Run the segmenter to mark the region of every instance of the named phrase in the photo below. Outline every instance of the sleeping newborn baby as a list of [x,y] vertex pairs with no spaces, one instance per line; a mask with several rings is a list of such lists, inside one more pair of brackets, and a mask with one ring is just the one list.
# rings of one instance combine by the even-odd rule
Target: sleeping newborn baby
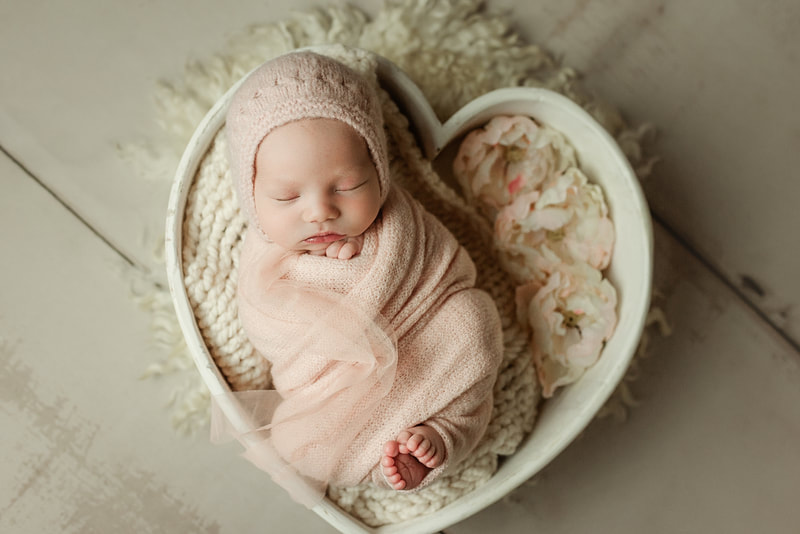
[[[248,443],[250,459],[279,479],[287,466],[314,485],[350,486],[370,482],[397,490],[421,489],[468,456],[483,435],[491,415],[493,387],[502,352],[501,328],[495,304],[487,294],[474,288],[475,266],[450,232],[405,191],[392,183],[380,104],[374,81],[333,59],[310,52],[294,52],[269,61],[252,73],[235,94],[228,112],[226,128],[231,171],[243,212],[249,223],[239,265],[238,312],[246,334],[258,352],[270,361],[276,397],[268,409],[251,407],[270,420]],[[374,69],[373,57],[363,52],[358,60]]]

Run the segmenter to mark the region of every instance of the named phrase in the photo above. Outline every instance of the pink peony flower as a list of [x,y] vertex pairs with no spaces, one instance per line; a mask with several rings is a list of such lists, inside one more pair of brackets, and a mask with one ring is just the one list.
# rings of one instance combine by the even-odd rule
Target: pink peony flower
[[500,262],[502,267],[509,273],[516,284],[520,285],[529,284],[535,282],[543,285],[554,270],[563,260],[545,244],[535,247],[512,243],[503,243],[498,248]]
[[609,265],[616,233],[601,188],[591,183],[577,166],[576,154],[563,135],[524,116],[506,117],[493,118],[484,128],[473,131],[464,139],[454,162],[453,169],[468,202],[478,207],[495,224],[495,240],[502,265],[518,284],[516,298],[520,320],[532,327],[534,361],[545,398],[552,396],[558,387],[575,382],[598,358],[605,342],[613,332],[616,322],[616,291],[600,272]]
[[[573,167],[544,184],[541,193],[535,192],[517,196],[509,205],[500,209],[495,220],[495,233],[501,249],[515,256],[544,256],[543,247],[547,248],[563,261],[570,263],[585,262],[597,269],[603,269],[608,266],[613,248],[615,235],[613,224],[608,217],[608,210],[600,187],[589,183],[586,177],[579,169]],[[532,272],[529,280],[541,281],[552,272],[553,261],[546,260],[543,272]],[[538,259],[537,265],[542,265],[542,259]]]
[[530,324],[533,330],[534,360],[544,397],[551,397],[558,387],[574,382],[598,359],[604,343],[612,335],[616,322],[616,310],[617,297],[614,287],[601,275],[600,271],[583,262],[572,264],[560,263],[544,284],[533,282],[518,288],[516,297],[519,317],[522,322]]
[[463,141],[453,164],[454,173],[461,185],[467,200],[482,207],[492,220],[500,208],[511,203],[515,196],[534,191],[549,178],[576,164],[575,152],[561,134],[550,128],[541,126],[527,116],[496,116],[482,129],[473,130]]

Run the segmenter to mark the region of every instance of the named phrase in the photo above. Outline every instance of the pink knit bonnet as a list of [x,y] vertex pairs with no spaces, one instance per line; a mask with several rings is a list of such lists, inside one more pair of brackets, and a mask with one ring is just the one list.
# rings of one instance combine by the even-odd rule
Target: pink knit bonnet
[[328,57],[310,52],[293,52],[270,60],[251,73],[234,95],[227,113],[226,131],[228,146],[229,164],[241,207],[251,225],[256,225],[263,237],[269,239],[259,227],[255,209],[254,186],[256,154],[261,142],[267,134],[278,127],[294,121],[315,118],[336,119],[348,124],[365,140],[377,171],[382,201],[387,197],[389,187],[388,156],[381,108],[377,93],[367,80],[347,66]]

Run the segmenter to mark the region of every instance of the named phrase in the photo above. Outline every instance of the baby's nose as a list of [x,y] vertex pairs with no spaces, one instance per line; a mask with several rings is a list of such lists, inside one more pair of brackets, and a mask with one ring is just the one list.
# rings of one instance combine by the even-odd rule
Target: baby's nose
[[333,202],[328,197],[323,197],[314,199],[310,202],[306,210],[306,221],[315,223],[322,222],[335,218],[339,215],[339,211]]

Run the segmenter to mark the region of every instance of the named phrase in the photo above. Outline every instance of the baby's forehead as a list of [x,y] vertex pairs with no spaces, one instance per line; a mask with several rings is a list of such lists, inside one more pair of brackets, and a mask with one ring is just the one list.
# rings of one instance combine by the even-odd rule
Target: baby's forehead
[[291,122],[273,129],[263,140],[258,149],[255,159],[257,176],[265,173],[269,176],[302,177],[304,173],[309,173],[323,175],[329,178],[347,177],[377,170],[366,140],[353,128],[344,122],[333,119],[314,119]]
[[334,154],[361,158],[369,156],[369,146],[364,136],[353,127],[345,122],[337,119],[323,118],[304,118],[280,125],[274,128],[265,135],[259,144],[257,151],[261,153],[263,149],[270,150],[287,150],[301,158],[313,151],[328,151]]

